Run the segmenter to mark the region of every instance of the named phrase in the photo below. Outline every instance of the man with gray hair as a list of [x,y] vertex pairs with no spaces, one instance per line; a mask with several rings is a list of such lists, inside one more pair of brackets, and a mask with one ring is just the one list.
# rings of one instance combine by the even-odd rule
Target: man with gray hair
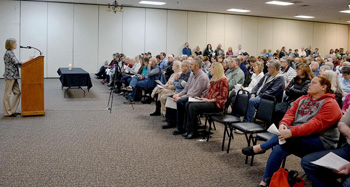
[[209,88],[209,79],[207,75],[201,70],[201,66],[202,62],[200,58],[196,57],[192,59],[191,67],[192,73],[189,78],[184,89],[180,93],[173,95],[173,99],[177,106],[176,113],[175,113],[169,108],[166,109],[166,118],[167,124],[164,128],[170,128],[176,126],[178,129],[171,134],[175,135],[179,135],[185,133],[184,118],[185,111],[185,107],[188,102],[188,97],[200,97],[204,96],[207,92]]
[[138,75],[134,76],[131,81],[129,85],[126,89],[121,89],[124,91],[130,92],[129,95],[129,103],[133,103],[134,101],[137,90],[141,88],[152,88],[156,87],[156,83],[155,80],[159,80],[161,71],[159,66],[157,64],[156,58],[154,57],[152,57],[147,68],[148,68],[146,76]]
[[264,75],[264,76],[259,82],[253,89],[252,92],[252,96],[249,101],[248,109],[247,113],[247,117],[246,121],[249,122],[253,122],[255,111],[258,107],[260,102],[261,97],[264,95],[268,95],[273,96],[275,97],[277,102],[281,102],[282,100],[283,93],[285,86],[285,82],[284,77],[283,75],[279,73],[280,66],[280,62],[277,60],[272,60],[267,63],[268,69],[268,73]]
[[244,77],[244,73],[239,66],[240,66],[240,60],[237,58],[233,58],[232,60],[228,58],[227,57],[224,61],[230,66],[230,68],[225,74],[228,80],[229,86],[229,90],[230,90],[234,89],[237,84],[243,84],[245,79]]
[[310,67],[312,71],[315,76],[319,76],[320,74],[320,72],[318,71],[320,71],[318,62],[314,61],[312,61]]
[[296,77],[297,74],[295,70],[290,66],[289,65],[289,59],[286,57],[282,57],[284,58],[280,58],[280,62],[281,66],[280,73],[284,76],[285,80],[285,84],[287,85],[294,77]]

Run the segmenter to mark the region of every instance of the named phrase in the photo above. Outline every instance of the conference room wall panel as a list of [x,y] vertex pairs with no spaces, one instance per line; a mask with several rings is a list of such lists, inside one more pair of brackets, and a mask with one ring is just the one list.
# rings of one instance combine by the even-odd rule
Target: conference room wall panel
[[145,44],[145,52],[151,52],[153,56],[153,54],[158,54],[161,52],[166,52],[166,44],[167,30],[166,32],[167,26],[167,11],[165,10],[150,9],[146,9],[146,22],[145,39],[146,43]]
[[182,54],[182,50],[184,47],[184,45],[187,40],[187,31],[188,33],[187,24],[188,26],[187,21],[188,20],[187,13],[186,11],[178,11],[168,10],[168,15],[167,20],[168,18],[167,25],[167,54],[173,54],[177,56]]
[[112,59],[112,54],[123,51],[122,50],[122,22],[123,14],[121,13],[115,14],[112,12],[107,11],[107,10],[106,6],[100,6],[99,9],[99,19],[98,24],[99,28],[98,35],[98,66],[102,66],[106,60],[111,61]]
[[207,43],[209,43],[211,44],[214,51],[215,51],[218,45],[218,44],[222,44],[222,48],[225,49],[225,15],[221,14],[217,14],[209,13],[207,15]]
[[[29,2],[25,1],[21,3],[21,12],[20,41],[18,45],[28,46],[32,46],[37,48],[42,51],[42,55],[47,56],[47,26],[47,9],[48,3],[38,2]],[[27,60],[31,56],[40,56],[39,52],[38,52],[33,49],[20,49],[20,60]],[[44,76],[47,76],[47,58],[46,56],[44,63]]]
[[[1,48],[0,49],[0,56],[3,57],[3,53],[4,55],[6,50],[4,47],[5,41],[10,38],[13,38],[17,40],[18,46],[20,43],[20,30],[19,32],[20,26],[20,3],[17,1],[0,1],[0,26],[1,30],[0,35],[0,40],[1,44],[3,44]],[[0,77],[2,77],[4,73],[4,64],[2,61],[0,64]],[[15,54],[19,59],[19,50],[15,50]]]
[[261,53],[263,50],[264,49],[272,49],[273,33],[273,26],[274,22],[273,19],[267,18],[259,18],[258,29],[258,51],[257,55]]
[[347,48],[348,44],[348,40],[343,36],[346,36],[348,32],[348,26],[344,25],[336,25],[336,42],[337,48]]
[[278,48],[279,50],[283,47],[281,46],[286,46],[286,48],[288,48],[287,43],[287,32],[286,27],[287,29],[288,22],[287,20],[277,19],[273,19],[273,45],[272,43],[273,50],[273,54]]
[[233,52],[237,49],[238,45],[242,43],[242,16],[230,15],[225,15],[225,51],[227,51],[229,47],[232,47],[233,48]]
[[81,67],[86,71],[92,73],[97,71],[99,67],[98,66],[98,6],[88,5],[74,5],[74,58],[73,67]]
[[48,49],[46,57],[47,61],[47,70],[48,68],[47,77],[56,77],[58,76],[57,72],[58,68],[63,67],[68,67],[69,64],[73,64],[73,4],[66,4],[48,3]]
[[325,33],[326,42],[325,47],[329,50],[331,48],[335,49],[336,48],[340,48],[337,45],[337,40],[336,42],[337,36],[336,37],[337,32],[337,29],[336,24],[326,24],[326,35]]
[[299,21],[300,25],[299,34],[300,32],[300,41],[299,39],[300,44],[306,48],[309,46],[313,47],[312,48],[312,52],[314,50],[315,46],[312,46],[313,42],[313,28],[314,30],[313,22],[305,22]]
[[196,46],[199,46],[202,52],[204,51],[207,43],[206,39],[207,29],[206,22],[207,24],[207,15],[206,13],[188,12],[188,41],[190,45],[190,47],[193,51],[193,54],[196,49]]
[[326,43],[325,33],[326,35],[326,24],[322,23],[314,23],[313,36],[313,45],[314,47],[318,47],[320,51],[321,55],[322,56],[323,56],[329,53],[329,49],[326,48],[325,45],[326,47],[325,41]]
[[[256,17],[250,17],[244,16],[242,22],[245,24],[242,24],[242,47],[245,51],[249,52],[250,55],[254,55],[258,54],[258,18]],[[235,50],[238,48],[236,47],[233,49]]]
[[[286,45],[285,45],[288,51],[289,48],[293,49],[293,53],[295,49],[299,49],[300,51],[301,46],[302,46],[300,42],[301,34],[300,27],[300,23],[299,21],[289,20],[287,21],[287,25],[284,29],[284,32],[286,32]],[[279,48],[280,50],[282,46],[280,46]]]
[[136,54],[140,54],[144,52],[145,52],[145,9],[143,8],[124,8],[123,17],[123,53],[127,55],[128,56],[135,56]]

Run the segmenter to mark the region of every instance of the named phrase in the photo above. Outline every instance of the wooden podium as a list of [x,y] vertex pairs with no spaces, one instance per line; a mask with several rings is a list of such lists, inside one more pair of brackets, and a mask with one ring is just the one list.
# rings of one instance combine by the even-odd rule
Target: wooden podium
[[21,66],[21,116],[28,116],[45,115],[44,94],[44,56],[39,56]]

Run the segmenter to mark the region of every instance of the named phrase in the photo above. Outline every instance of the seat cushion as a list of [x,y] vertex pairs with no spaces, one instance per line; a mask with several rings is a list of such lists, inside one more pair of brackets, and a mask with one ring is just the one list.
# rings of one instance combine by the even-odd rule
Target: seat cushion
[[261,133],[257,133],[256,138],[257,136],[258,140],[261,140],[266,141],[270,139],[274,134],[267,132],[263,132]]
[[236,123],[232,124],[232,127],[241,131],[250,133],[251,132],[262,132],[266,130],[260,125],[255,123],[243,122],[241,123]]
[[240,118],[232,115],[215,115],[217,116],[212,116],[213,121],[216,121],[220,123],[233,123],[240,122]]

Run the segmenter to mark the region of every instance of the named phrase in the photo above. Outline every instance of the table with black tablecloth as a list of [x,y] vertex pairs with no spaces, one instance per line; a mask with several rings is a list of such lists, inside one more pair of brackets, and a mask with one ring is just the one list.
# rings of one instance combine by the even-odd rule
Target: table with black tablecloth
[[88,90],[92,87],[92,84],[91,79],[89,73],[84,70],[81,68],[72,68],[70,71],[69,68],[59,68],[57,72],[59,74],[61,83],[62,83],[62,90],[64,86],[65,87],[68,87],[66,91],[65,92],[65,97],[68,90],[69,89],[76,88],[80,89],[84,91],[84,98],[85,96],[85,91],[81,88],[86,86]]

